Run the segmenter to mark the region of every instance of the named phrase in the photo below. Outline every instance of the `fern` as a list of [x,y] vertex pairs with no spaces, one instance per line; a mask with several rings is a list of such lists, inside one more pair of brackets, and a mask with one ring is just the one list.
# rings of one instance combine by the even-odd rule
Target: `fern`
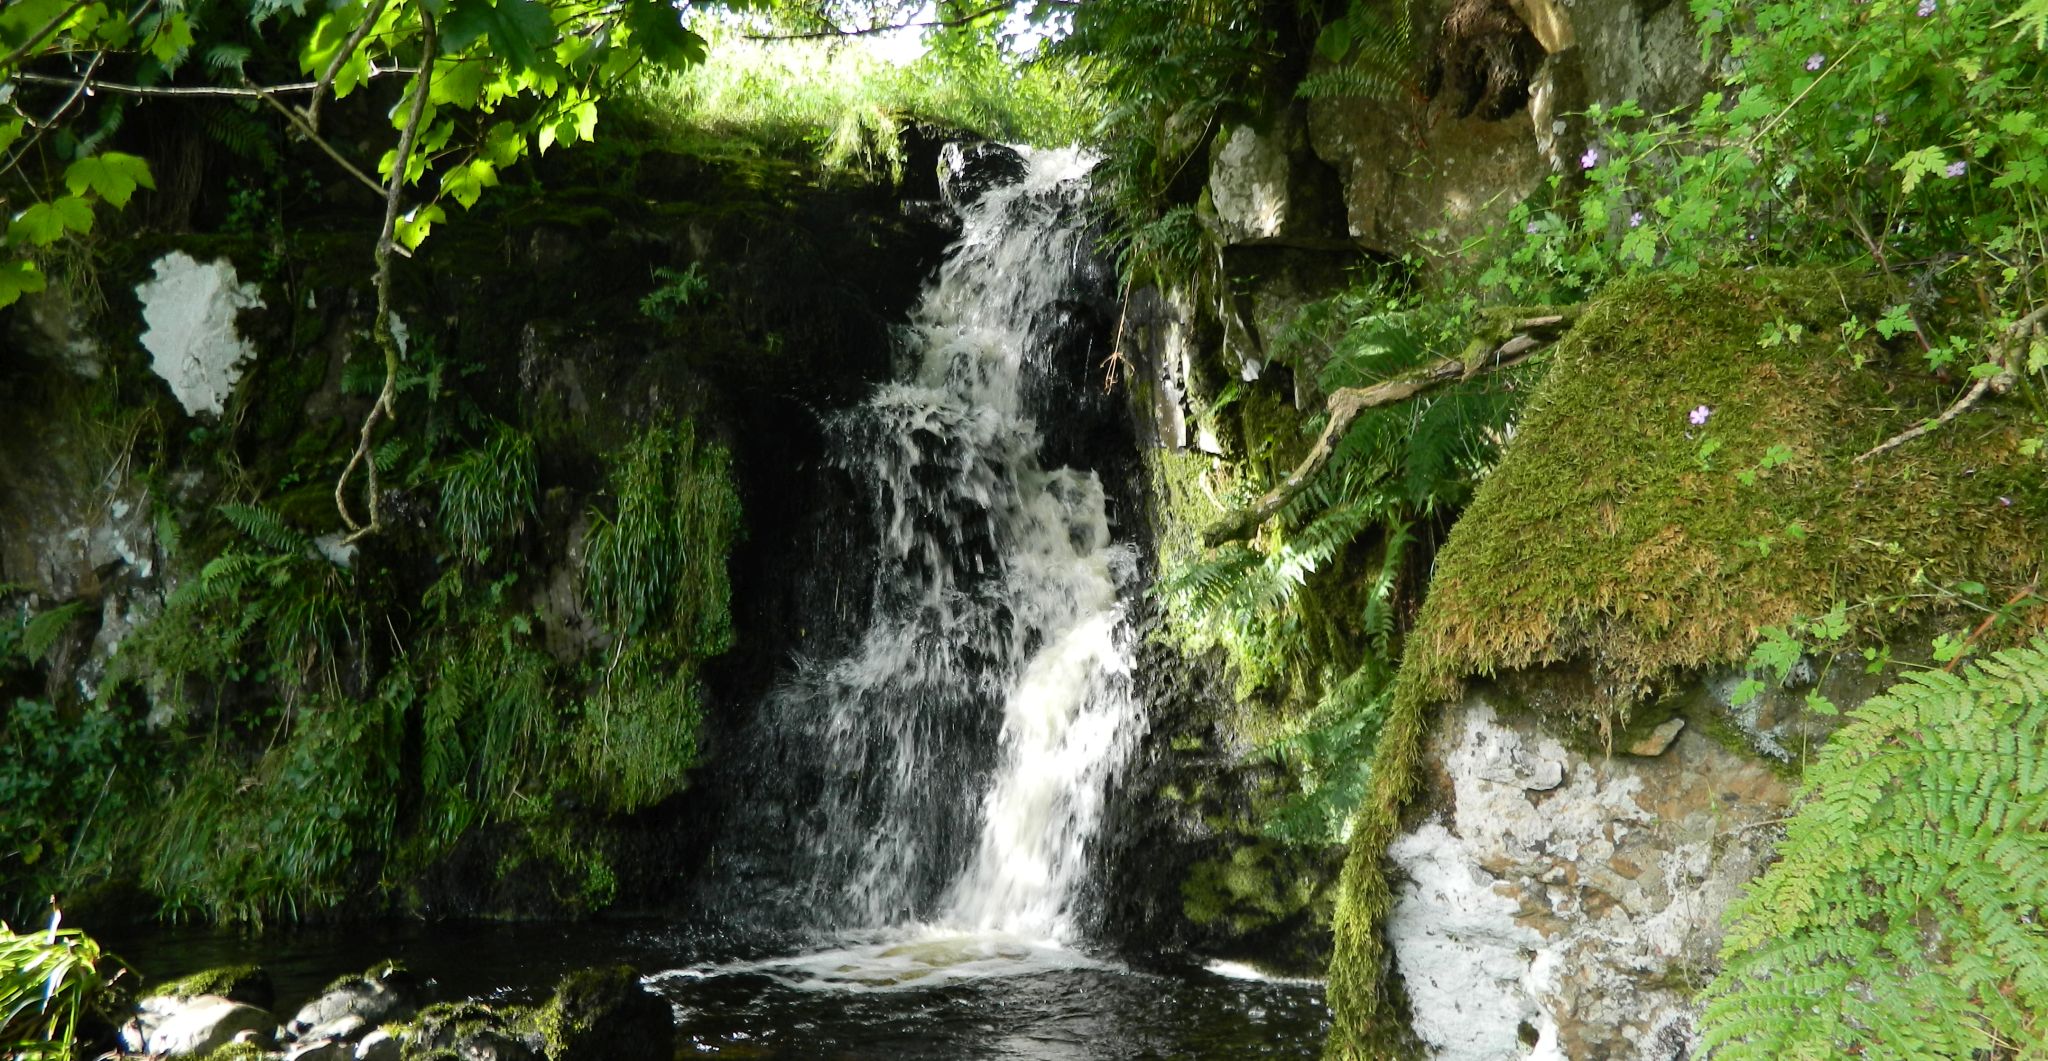
[[1945,1058],[2008,1056],[2016,1044],[2036,1057],[2048,1028],[2048,768],[2048,636],[2026,647],[2003,652],[1957,676],[1935,671],[1914,675],[1857,709],[1810,768],[1776,864],[1732,906],[1722,972],[1707,992],[1703,1041],[1724,1061],[1788,1057]]
[[477,564],[487,557],[491,547],[518,534],[535,512],[538,481],[536,451],[531,435],[500,425],[494,428],[483,446],[454,457],[441,472],[440,522],[442,531],[463,558]]
[[87,608],[87,602],[81,600],[68,603],[38,614],[23,627],[18,646],[19,653],[32,662],[42,662],[71,625]]
[[1417,56],[1415,29],[1421,5],[1415,0],[1355,0],[1344,15],[1325,26],[1317,41],[1317,50],[1335,65],[1310,73],[1296,89],[1302,98],[1354,97],[1375,100],[1393,99],[1412,83]]
[[723,446],[699,444],[687,420],[678,429],[652,429],[630,445],[613,470],[611,484],[616,506],[614,514],[596,513],[584,538],[584,559],[587,593],[600,619],[615,634],[633,635],[652,628],[673,629],[693,654],[709,657],[730,646],[730,586],[726,571],[726,555],[741,529],[739,502],[729,472],[729,457]]
[[246,537],[272,551],[281,554],[306,553],[314,547],[310,537],[292,526],[276,511],[259,505],[223,504],[218,510],[226,521]]

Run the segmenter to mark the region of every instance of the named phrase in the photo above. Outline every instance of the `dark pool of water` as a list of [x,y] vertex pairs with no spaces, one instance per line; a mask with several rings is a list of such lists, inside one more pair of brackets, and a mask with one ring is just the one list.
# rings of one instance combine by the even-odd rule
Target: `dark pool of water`
[[561,975],[577,967],[624,962],[648,975],[679,1016],[678,1057],[868,1061],[1120,1061],[1127,1059],[1304,1059],[1318,1057],[1328,1018],[1320,984],[1236,978],[1197,968],[1169,973],[1139,972],[1108,961],[1022,943],[965,939],[881,940],[806,950],[789,959],[717,939],[693,938],[662,924],[401,924],[273,930],[258,938],[210,930],[167,929],[106,939],[110,949],[152,982],[224,964],[256,961],[271,972],[286,1015],[338,976],[394,957],[434,983],[438,998],[530,1002],[545,998]]

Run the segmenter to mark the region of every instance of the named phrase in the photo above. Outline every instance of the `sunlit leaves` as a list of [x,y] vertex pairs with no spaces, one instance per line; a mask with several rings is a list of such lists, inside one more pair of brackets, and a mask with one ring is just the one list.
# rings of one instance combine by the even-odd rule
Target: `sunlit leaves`
[[8,261],[0,260],[0,307],[4,307],[18,300],[22,295],[40,292],[45,288],[45,278],[34,262],[24,260]]
[[106,152],[99,155],[77,160],[67,167],[63,180],[75,197],[90,191],[118,208],[125,207],[137,187],[154,189],[155,185],[146,161],[136,156],[117,152]]
[[682,25],[677,10],[666,0],[629,0],[626,6],[625,21],[635,41],[652,62],[675,69],[679,69],[705,61],[706,45],[702,38]]
[[41,246],[51,245],[68,233],[87,233],[92,229],[93,213],[89,201],[79,196],[65,196],[45,202],[34,203],[19,213],[8,226],[8,236],[11,241]]

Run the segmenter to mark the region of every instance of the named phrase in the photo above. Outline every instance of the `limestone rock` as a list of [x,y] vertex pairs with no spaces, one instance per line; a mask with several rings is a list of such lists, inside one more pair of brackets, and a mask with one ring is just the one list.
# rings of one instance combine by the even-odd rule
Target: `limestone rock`
[[[1447,1061],[1535,1057],[1676,1059],[1691,1049],[1694,1004],[1688,987],[1715,964],[1725,906],[1768,860],[1790,791],[1763,762],[1705,740],[1664,741],[1669,753],[1641,759],[1574,750],[1543,732],[1533,714],[1502,717],[1482,692],[1443,715],[1424,757],[1434,768],[1418,804],[1418,823],[1391,845],[1396,900],[1386,931],[1409,1000],[1417,1035]],[[1558,782],[1543,790],[1529,783],[1548,780],[1555,765]]]
[[1663,754],[1672,744],[1687,724],[1682,717],[1675,717],[1664,722],[1648,733],[1631,744],[1628,749],[1629,754],[1644,757],[1655,757]]
[[219,995],[201,995],[189,998],[151,997],[138,1002],[135,1016],[121,1032],[122,1043],[129,1051],[171,1058],[200,1056],[241,1039],[268,1048],[277,1020],[269,1012]]
[[354,1056],[357,1061],[400,1061],[403,1053],[401,1041],[384,1030],[377,1029],[364,1036],[356,1045]]
[[330,1035],[343,1028],[366,1030],[381,1024],[407,1019],[417,1012],[423,1000],[423,989],[414,975],[385,962],[363,976],[341,981],[300,1009],[286,1026],[287,1034],[294,1039],[308,1040],[316,1034]]

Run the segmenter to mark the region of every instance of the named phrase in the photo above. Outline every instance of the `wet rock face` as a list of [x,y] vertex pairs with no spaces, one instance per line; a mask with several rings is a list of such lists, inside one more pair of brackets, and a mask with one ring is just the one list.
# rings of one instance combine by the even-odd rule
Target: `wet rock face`
[[1444,1060],[1528,1057],[1678,1059],[1692,1050],[1693,990],[1711,975],[1721,939],[1721,913],[1768,859],[1791,791],[1761,760],[1725,749],[1696,727],[1661,727],[1643,747],[1656,755],[1582,753],[1545,732],[1533,713],[1504,714],[1480,692],[1440,717],[1425,758],[1432,768],[1407,830],[1389,849],[1397,900],[1387,926],[1391,952],[1408,993],[1416,1034]]
[[944,145],[939,154],[939,183],[942,200],[956,210],[974,202],[992,188],[1017,183],[1023,179],[1028,169],[1026,161],[1016,150],[994,142],[955,142]]

